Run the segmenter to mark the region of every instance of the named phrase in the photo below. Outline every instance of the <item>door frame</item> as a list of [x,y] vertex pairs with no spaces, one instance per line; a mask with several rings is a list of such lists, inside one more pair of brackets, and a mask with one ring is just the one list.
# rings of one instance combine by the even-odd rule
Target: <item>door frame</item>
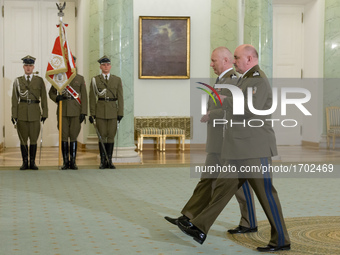
[[[325,125],[325,120],[323,102],[323,84],[322,80],[324,72],[323,73],[324,63],[324,21],[325,5],[324,0],[273,0],[273,5],[281,5],[285,4],[294,5],[303,5],[304,9],[303,22],[304,20],[304,38],[303,49],[304,53],[303,62],[303,87],[309,90],[312,95],[312,116],[304,116],[302,124],[302,145],[311,145],[319,147],[326,147]],[[313,77],[313,82],[309,82],[307,81]],[[315,127],[312,129],[308,127]]]
[[[22,66],[20,59],[26,54],[34,55],[37,59],[34,71],[39,71],[39,76],[43,78],[46,86],[47,98],[49,110],[48,118],[44,125],[44,133],[43,146],[58,146],[59,136],[59,132],[57,128],[56,105],[47,95],[51,86],[45,79],[46,68],[53,46],[54,41],[58,34],[58,28],[55,26],[60,22],[57,13],[59,13],[53,1],[45,2],[37,0],[33,1],[8,1],[4,0],[5,16],[2,20],[4,27],[3,31],[4,37],[3,45],[2,49],[4,53],[2,60],[5,67],[5,76],[2,80],[3,84],[2,97],[3,101],[2,105],[3,109],[1,119],[6,130],[2,143],[4,147],[18,147],[20,142],[10,120],[11,110],[10,106],[11,102],[9,92],[16,77],[23,75]],[[12,38],[6,36],[6,29],[11,29],[5,25],[11,23],[9,15],[15,9],[16,3],[20,6],[34,6],[33,13],[32,25],[35,31],[34,35],[37,39],[35,39],[29,52],[16,54],[8,53],[9,49],[5,52],[5,47],[9,45]],[[76,28],[77,24],[75,16],[75,1],[67,2],[69,8],[64,10],[65,15],[63,21],[67,23],[71,21],[67,31],[68,35],[68,40],[71,46],[71,49],[76,47]],[[32,36],[29,40],[33,40]],[[14,67],[12,63],[16,63]],[[12,70],[10,68],[16,68]]]

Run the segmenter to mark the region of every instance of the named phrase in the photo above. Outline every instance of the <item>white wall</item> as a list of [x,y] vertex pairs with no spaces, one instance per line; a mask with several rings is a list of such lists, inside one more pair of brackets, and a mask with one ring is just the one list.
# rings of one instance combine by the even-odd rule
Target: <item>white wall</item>
[[134,116],[158,116],[162,115],[173,116],[190,116],[190,79],[177,80],[165,80],[159,79],[155,80],[143,79],[138,79],[138,58],[139,54],[138,47],[138,36],[139,30],[138,28],[139,16],[190,16],[191,22],[191,41],[190,64],[190,78],[205,78],[210,76],[210,16],[211,0],[135,0],[134,3],[134,103]]

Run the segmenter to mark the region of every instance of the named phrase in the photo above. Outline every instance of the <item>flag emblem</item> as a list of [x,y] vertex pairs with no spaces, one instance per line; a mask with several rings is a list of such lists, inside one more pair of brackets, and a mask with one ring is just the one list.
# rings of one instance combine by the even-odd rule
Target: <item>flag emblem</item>
[[59,36],[56,38],[52,52],[47,68],[46,75],[46,79],[56,88],[58,92],[62,92],[71,82],[76,75],[76,68],[69,45],[67,39],[66,30],[67,24],[61,23],[57,26],[59,29]]

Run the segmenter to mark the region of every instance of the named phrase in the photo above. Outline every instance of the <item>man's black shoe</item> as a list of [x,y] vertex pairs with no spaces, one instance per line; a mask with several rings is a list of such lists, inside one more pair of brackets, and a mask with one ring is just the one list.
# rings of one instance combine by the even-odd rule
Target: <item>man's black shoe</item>
[[178,218],[172,218],[167,216],[163,217],[169,222],[174,225],[177,225]]
[[249,233],[256,232],[258,231],[257,227],[251,228],[244,227],[240,225],[234,229],[230,229],[227,231],[231,234],[240,234]]
[[182,232],[192,237],[197,242],[201,244],[203,244],[206,238],[206,234],[205,234],[199,229],[191,223],[191,227],[187,227],[182,225],[180,221],[178,221],[178,226]]
[[38,168],[35,163],[34,161],[30,161],[30,169],[34,170],[38,170]]
[[27,159],[26,162],[25,160],[20,168],[20,170],[25,170],[29,169],[28,163]]
[[257,247],[257,250],[260,252],[271,252],[285,250],[290,250],[290,244],[282,246],[275,246],[269,245],[265,247]]
[[181,216],[177,218],[172,218],[167,216],[163,217],[169,222],[175,225],[178,225],[178,220],[184,220],[189,221],[189,218],[184,215]]
[[177,223],[177,225],[181,224],[182,226],[187,227],[192,227],[193,225],[190,221],[190,220],[187,216],[183,215],[184,216],[179,217]]

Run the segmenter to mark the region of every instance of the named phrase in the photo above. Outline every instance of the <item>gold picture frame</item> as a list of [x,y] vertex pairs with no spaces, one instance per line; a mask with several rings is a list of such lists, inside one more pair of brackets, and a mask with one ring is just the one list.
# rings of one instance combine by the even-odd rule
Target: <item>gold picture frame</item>
[[156,16],[139,16],[139,79],[190,79],[190,17]]

